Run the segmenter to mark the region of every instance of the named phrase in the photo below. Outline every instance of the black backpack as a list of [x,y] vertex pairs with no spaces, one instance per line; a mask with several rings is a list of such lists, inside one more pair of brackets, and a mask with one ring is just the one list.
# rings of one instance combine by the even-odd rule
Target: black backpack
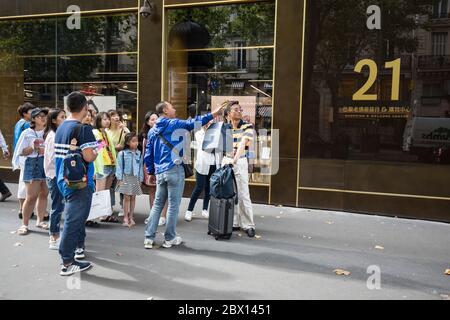
[[214,198],[219,199],[230,199],[235,198],[235,203],[238,204],[237,184],[232,165],[227,165],[218,169],[211,175],[210,180],[210,193]]
[[63,161],[63,173],[64,179],[66,184],[69,189],[78,190],[86,188],[88,184],[87,171],[87,166],[83,158],[82,154],[77,145],[83,124],[77,124],[72,134],[70,144],[70,148],[68,152]]

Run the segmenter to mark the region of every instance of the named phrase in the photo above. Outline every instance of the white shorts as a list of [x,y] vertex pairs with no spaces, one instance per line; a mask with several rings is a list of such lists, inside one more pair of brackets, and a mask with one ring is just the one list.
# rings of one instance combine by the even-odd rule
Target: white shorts
[[20,173],[17,198],[20,199],[26,199],[26,185],[24,181],[23,183],[23,170],[21,170]]

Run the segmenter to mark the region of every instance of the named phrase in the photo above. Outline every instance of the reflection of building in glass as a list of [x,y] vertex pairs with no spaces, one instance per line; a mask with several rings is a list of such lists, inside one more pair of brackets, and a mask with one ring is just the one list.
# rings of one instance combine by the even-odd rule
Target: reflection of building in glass
[[450,53],[448,39],[448,34],[450,30],[450,14],[449,1],[436,1],[431,14],[426,16],[421,17],[426,28],[421,28],[418,32],[419,49],[417,53],[417,83],[415,87],[416,111],[416,116],[433,117],[444,117],[449,115],[450,109],[449,99],[450,95]]
[[[188,106],[195,104],[197,114],[205,113],[219,106],[226,100],[240,102],[243,109],[243,119],[254,124],[256,129],[271,129],[273,84],[273,73],[275,16],[275,1],[268,1],[259,3],[234,5],[216,5],[193,8],[174,9],[168,11],[167,76],[166,89],[167,99],[171,101],[177,109],[177,114],[182,118],[188,118]],[[254,173],[251,182],[268,184],[269,177]],[[255,167],[260,167],[258,162]]]

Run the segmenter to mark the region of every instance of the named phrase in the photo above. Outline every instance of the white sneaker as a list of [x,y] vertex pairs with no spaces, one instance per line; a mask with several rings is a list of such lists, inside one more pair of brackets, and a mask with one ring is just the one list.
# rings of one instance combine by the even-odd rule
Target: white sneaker
[[144,222],[146,226],[148,224],[149,218],[146,218]]
[[122,210],[120,210],[119,214],[118,212],[118,217],[123,217],[124,215],[124,211]]
[[203,209],[202,214],[203,217],[208,219],[209,217],[209,211],[208,210],[204,210]]
[[186,211],[185,216],[185,221],[190,222],[192,221],[192,212],[190,211]]
[[153,247],[153,245],[154,241],[150,239],[145,239],[144,244],[145,249],[152,249]]
[[180,245],[183,241],[181,237],[180,236],[176,236],[173,240],[169,241],[165,240],[162,246],[165,248],[171,248],[172,246],[176,246]]
[[75,251],[75,256],[73,257],[77,260],[80,260],[85,259],[85,250],[81,248],[77,248]]
[[54,241],[56,240],[49,240],[49,249],[52,250],[59,250],[59,245],[60,243],[59,238],[58,240]]
[[164,226],[166,223],[166,218],[162,217],[160,217],[159,221],[158,226]]

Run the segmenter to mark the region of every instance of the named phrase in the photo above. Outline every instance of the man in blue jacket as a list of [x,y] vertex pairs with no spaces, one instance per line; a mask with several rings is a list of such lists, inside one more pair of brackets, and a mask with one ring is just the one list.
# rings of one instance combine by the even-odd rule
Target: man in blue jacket
[[[167,199],[169,204],[168,208],[166,230],[164,235],[165,239],[163,247],[168,248],[182,243],[182,238],[176,234],[176,225],[185,183],[185,175],[183,165],[183,145],[186,135],[196,127],[196,123],[199,128],[205,125],[217,115],[222,112],[223,107],[212,113],[187,120],[181,120],[176,118],[176,109],[168,102],[160,102],[156,107],[156,113],[160,116],[155,125],[148,133],[148,142],[146,147],[144,160],[149,174],[156,177],[157,188],[154,202],[145,234],[145,240],[144,245],[146,249],[152,249],[160,216]],[[169,143],[176,149],[173,149],[168,145]]]

